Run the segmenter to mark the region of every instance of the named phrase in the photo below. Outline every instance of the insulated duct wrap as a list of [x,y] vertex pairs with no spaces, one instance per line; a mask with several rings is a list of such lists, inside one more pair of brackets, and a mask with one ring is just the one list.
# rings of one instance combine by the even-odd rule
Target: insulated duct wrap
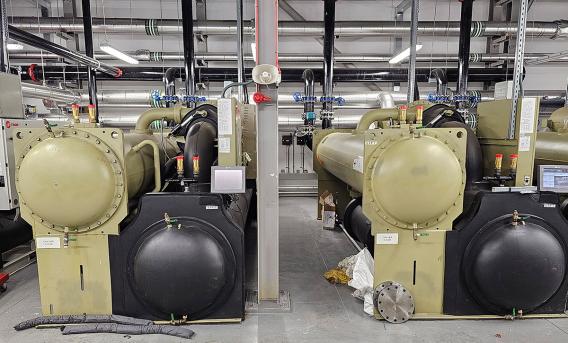
[[140,319],[117,315],[72,315],[50,316],[45,316],[37,317],[20,323],[13,327],[16,331],[20,331],[33,328],[39,325],[66,324],[99,323],[109,323],[144,326],[154,324],[151,320]]
[[65,326],[62,330],[63,335],[94,333],[112,333],[130,335],[136,335],[159,334],[189,339],[194,335],[193,331],[189,329],[175,326],[159,325],[137,326],[139,325],[127,325],[111,323],[105,323],[103,324],[85,324],[73,326]]

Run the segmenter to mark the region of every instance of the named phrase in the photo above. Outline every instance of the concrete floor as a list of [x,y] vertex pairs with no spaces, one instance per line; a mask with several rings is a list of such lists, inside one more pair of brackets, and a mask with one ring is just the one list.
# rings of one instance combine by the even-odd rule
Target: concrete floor
[[[365,342],[555,342],[568,342],[568,319],[508,321],[501,320],[481,321],[413,321],[398,325],[386,324],[368,317],[363,311],[361,302],[352,297],[348,286],[332,286],[323,279],[322,274],[325,270],[334,266],[346,256],[355,253],[354,249],[341,232],[324,231],[315,219],[315,198],[281,198],[280,232],[281,248],[281,288],[290,291],[292,302],[292,313],[248,315],[244,323],[221,325],[195,325],[191,327],[196,333],[192,342]],[[56,330],[39,330],[33,329],[16,333],[12,328],[16,323],[39,315],[40,307],[36,269],[32,266],[16,275],[8,284],[9,291],[0,296],[0,343],[9,342],[177,342],[188,341],[165,336],[139,336],[127,337],[109,334],[70,336],[64,337]]]

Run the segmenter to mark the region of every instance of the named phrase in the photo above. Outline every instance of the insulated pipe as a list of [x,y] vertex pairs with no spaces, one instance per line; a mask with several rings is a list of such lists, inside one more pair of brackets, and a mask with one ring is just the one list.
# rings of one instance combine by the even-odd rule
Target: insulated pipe
[[473,0],[461,0],[461,10],[460,33],[458,59],[458,77],[457,92],[459,95],[463,95],[467,94],[468,82],[469,58],[470,52],[471,32]]
[[445,70],[441,69],[435,69],[430,73],[431,77],[435,79],[436,83],[436,94],[439,95],[446,95],[447,93],[447,82],[448,84],[447,76]]
[[192,5],[192,0],[181,0],[182,4],[182,13],[183,35],[184,64],[185,76],[185,80],[186,96],[194,96],[196,92],[195,75],[194,50],[193,12]]
[[[352,68],[334,69],[334,82],[407,82],[407,69],[401,68]],[[26,68],[27,73],[22,75],[22,79],[42,80],[44,76],[47,80],[56,79],[74,80],[86,78],[86,69],[81,67],[49,66],[40,67],[36,65],[31,65]],[[122,69],[121,80],[142,81],[161,81],[163,77],[163,68],[156,66],[150,67],[126,67]],[[512,73],[512,69],[496,68],[470,68],[469,79],[473,82],[498,82],[503,81]],[[200,80],[212,82],[222,82],[228,79],[233,79],[237,77],[237,68],[199,68]],[[305,69],[295,68],[281,68],[282,74],[282,82],[302,82],[302,74]],[[416,73],[416,82],[429,82],[430,68],[417,68]],[[447,69],[448,80],[457,81],[457,69]],[[313,69],[316,81],[323,80],[322,69]],[[252,69],[246,68],[246,74],[250,75]],[[99,79],[109,79],[104,75],[99,75]]]
[[[175,76],[177,71],[175,67],[170,67],[172,68],[168,68],[164,74],[164,80],[163,78],[165,95],[168,96],[172,96],[176,95],[175,86]],[[171,107],[171,103],[167,102],[169,103],[166,103],[166,107]]]
[[[393,119],[397,119],[399,115],[399,111],[398,108],[380,108],[382,109],[377,109],[366,112],[360,119],[355,130],[362,131],[368,130],[372,123]],[[416,116],[416,107],[411,107],[407,109],[407,121],[413,122]]]
[[[92,28],[92,22],[90,4],[90,0],[82,0],[83,23],[84,27],[84,37],[86,56],[90,58],[94,57],[93,37]],[[89,66],[88,79],[89,105],[95,105],[95,122],[98,123],[99,121],[99,113],[97,95],[97,85],[96,72],[94,68],[90,67]]]
[[[179,35],[182,30],[177,19],[98,18],[93,18],[93,29],[95,33],[139,33],[153,36],[170,34]],[[335,27],[335,36],[356,36],[361,35],[390,37],[395,36],[408,36],[410,29],[410,23],[398,21],[337,21]],[[29,31],[50,33],[61,32],[83,32],[81,18],[38,17],[13,17],[15,27]],[[565,21],[560,20],[550,22],[538,21],[530,22],[527,26],[526,35],[538,38],[559,38],[568,36],[568,29]],[[279,35],[324,36],[324,26],[322,22],[314,21],[299,22],[291,21],[280,21],[279,26]],[[517,34],[517,24],[509,22],[475,21],[472,30],[473,37],[510,35]],[[460,28],[460,23],[456,21],[424,21],[419,23],[418,30],[418,35],[439,36],[459,36]],[[236,34],[237,28],[234,21],[220,21],[209,20],[205,21],[195,21],[194,32],[205,35],[219,35]],[[244,34],[254,35],[254,24],[248,21],[244,28]]]
[[172,120],[176,123],[180,123],[185,115],[189,110],[188,108],[185,108],[178,106],[170,108],[156,108],[148,110],[141,114],[138,118],[135,127],[135,131],[139,133],[148,133],[152,131],[148,129],[150,125],[154,121],[163,119],[168,120]]
[[323,102],[323,108],[321,112],[322,116],[322,129],[332,128],[333,112],[333,83],[334,65],[335,15],[335,0],[324,0],[324,37],[323,54],[324,58],[323,67],[324,74],[323,91],[326,101]]
[[68,49],[62,46],[17,28],[9,24],[9,33],[11,38],[22,43],[27,44],[36,48],[44,50],[78,63],[89,67],[107,74],[115,78],[122,75],[121,69],[100,62],[94,59]]
[[417,38],[419,7],[419,0],[411,0],[411,20],[410,43],[410,51],[408,73],[408,89],[407,102],[410,103],[418,99],[415,97],[419,97],[418,92],[418,88],[416,80],[416,60],[417,42]]
[[[245,82],[244,76],[245,72],[243,44],[243,0],[236,0],[237,10],[237,18],[236,16],[237,24],[237,76],[238,74],[237,82],[241,84]],[[242,104],[247,100],[245,96],[246,85],[238,87],[238,99]]]
[[[183,60],[183,53],[175,52],[164,52],[144,50],[130,51],[126,53],[140,61],[156,62],[167,61],[178,61]],[[334,55],[335,62],[386,63],[393,57],[391,55],[367,54],[353,54],[343,53]],[[289,63],[319,63],[323,62],[323,56],[320,54],[305,54],[285,53],[279,55],[279,61]],[[30,50],[10,53],[10,60],[47,60],[58,59],[61,57],[50,53]],[[514,61],[514,55],[509,54],[475,53],[471,53],[469,57],[470,63],[480,63],[504,61]],[[227,53],[220,53],[204,52],[195,54],[195,60],[200,60],[208,62],[234,62],[238,60],[237,54]],[[458,57],[454,54],[449,55],[439,54],[431,55],[417,55],[417,62],[437,62],[441,63],[454,62],[458,62]],[[551,54],[549,53],[528,53],[524,56],[526,61],[537,60]],[[102,53],[95,53],[96,60],[107,60],[120,61],[113,56]],[[554,59],[546,62],[555,63],[568,62],[568,56],[559,56]],[[244,55],[245,62],[253,62],[252,55]]]
[[6,0],[0,0],[0,72],[9,72],[10,64],[9,66],[8,52],[7,45],[9,37],[7,9],[7,5]]
[[[303,74],[302,77],[304,81],[304,95],[306,98],[304,101],[304,117],[305,115],[304,123],[305,125],[312,124],[315,119],[308,119],[309,116],[315,118],[314,105],[315,101],[313,100],[314,96],[314,75],[312,70],[306,69]],[[281,96],[279,93],[279,102]]]
[[153,140],[148,139],[141,142],[132,148],[133,152],[138,152],[146,146],[148,145],[152,147],[153,151],[154,173],[154,187],[153,192],[159,192],[161,189],[161,172],[160,155],[160,151],[157,143]]

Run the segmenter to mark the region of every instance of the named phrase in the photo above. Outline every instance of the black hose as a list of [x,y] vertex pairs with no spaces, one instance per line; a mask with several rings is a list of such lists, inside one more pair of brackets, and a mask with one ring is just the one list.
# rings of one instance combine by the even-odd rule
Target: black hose
[[[194,178],[200,183],[207,183],[211,182],[211,167],[217,158],[217,149],[215,145],[217,137],[217,127],[209,122],[205,121],[198,121],[191,125],[188,130],[186,137],[186,141],[184,151],[184,165],[185,177]],[[199,169],[198,174],[194,168],[193,158],[198,159]]]
[[170,135],[175,136],[181,135],[185,136],[187,132],[189,127],[195,122],[202,120],[209,120],[216,125],[217,121],[217,107],[210,104],[203,104],[196,107],[187,113],[184,117],[181,123],[172,128]]
[[128,325],[112,323],[105,323],[103,324],[86,324],[70,326],[66,326],[61,330],[63,335],[94,333],[111,333],[131,335],[159,334],[172,336],[189,339],[195,334],[192,330],[183,327],[164,325],[149,325],[145,326],[135,325]]
[[20,323],[13,327],[16,331],[20,331],[33,328],[39,325],[54,324],[71,324],[94,323],[110,323],[131,325],[144,326],[154,325],[151,320],[140,319],[117,315],[88,315],[84,314],[82,315],[71,315],[49,316],[41,316]]
[[18,246],[29,242],[33,237],[31,226],[19,215],[13,219],[9,218],[15,215],[12,211],[8,215],[0,220],[0,253],[3,253]]

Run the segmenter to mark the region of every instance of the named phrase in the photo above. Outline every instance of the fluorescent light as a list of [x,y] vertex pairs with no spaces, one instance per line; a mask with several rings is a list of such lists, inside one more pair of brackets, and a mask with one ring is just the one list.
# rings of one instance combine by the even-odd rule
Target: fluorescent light
[[[410,47],[406,49],[394,56],[389,60],[389,64],[397,64],[401,62],[410,56]],[[416,45],[416,51],[419,51],[423,46],[421,45]]]
[[16,43],[7,43],[7,49],[12,51],[17,50],[23,50],[24,46],[22,44]]
[[115,57],[124,61],[131,64],[137,64],[140,62],[139,61],[132,57],[118,50],[107,44],[103,44],[99,46],[104,52]]
[[254,62],[257,63],[256,48],[256,43],[251,43],[251,48],[253,59]]

